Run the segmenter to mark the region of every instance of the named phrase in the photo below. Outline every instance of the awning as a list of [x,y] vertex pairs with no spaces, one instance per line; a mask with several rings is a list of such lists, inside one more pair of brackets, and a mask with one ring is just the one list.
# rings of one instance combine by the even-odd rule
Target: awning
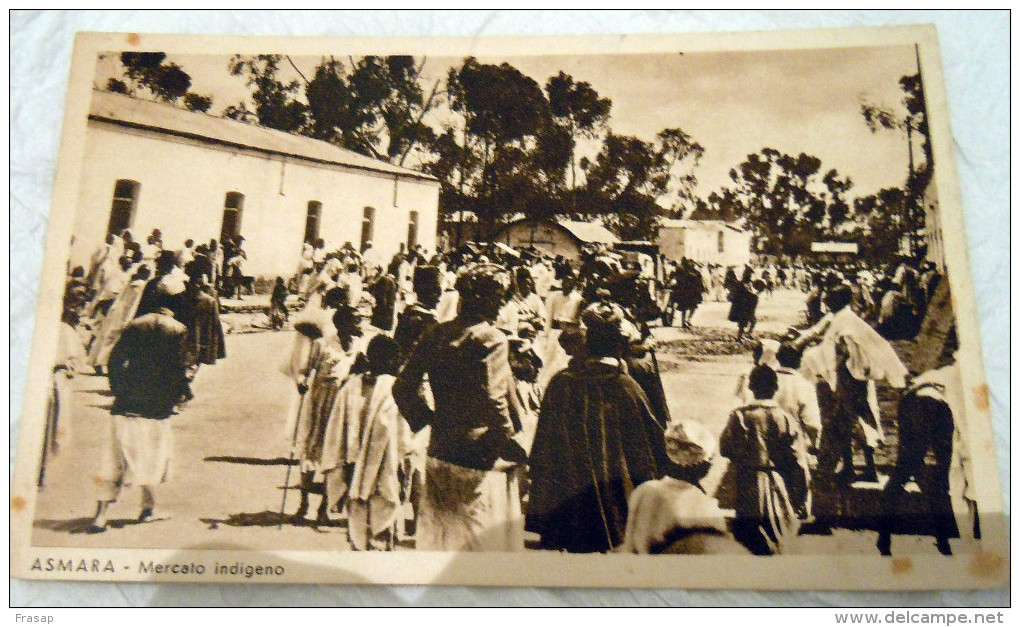
[[511,255],[516,258],[520,258],[520,253],[511,247],[501,242],[495,242],[495,246],[502,251],[506,253]]

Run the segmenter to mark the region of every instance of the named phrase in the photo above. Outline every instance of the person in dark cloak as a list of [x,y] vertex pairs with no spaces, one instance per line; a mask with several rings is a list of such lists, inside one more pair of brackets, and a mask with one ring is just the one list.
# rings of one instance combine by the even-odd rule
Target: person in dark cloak
[[[705,286],[700,273],[689,260],[684,259],[675,276],[670,303],[671,311],[678,310],[681,315],[681,327],[685,329],[691,329],[690,320],[693,314],[702,301],[705,290]],[[669,315],[669,321],[672,326],[673,315]]]
[[745,334],[749,335],[753,332],[756,320],[756,311],[759,299],[758,293],[764,288],[764,283],[760,280],[755,280],[753,285],[749,279],[737,284],[731,291],[731,306],[728,319],[736,323],[738,328],[737,341],[742,341]]
[[187,387],[187,372],[186,327],[174,318],[173,312],[157,299],[154,311],[131,321],[112,350],[109,360],[109,381],[114,400],[111,410],[108,446],[100,472],[96,476],[100,494],[95,515],[88,529],[88,533],[101,533],[107,530],[107,511],[110,503],[116,501],[128,476],[141,488],[142,500],[138,521],[143,522],[161,517],[154,514],[156,487],[168,480],[173,446],[170,420]]
[[395,275],[387,272],[381,274],[368,286],[367,291],[376,300],[372,311],[371,324],[377,328],[386,331],[393,331],[395,322],[395,312],[398,286]]
[[678,471],[667,455],[663,427],[657,423],[647,397],[638,384],[627,372],[622,357],[628,346],[622,330],[624,315],[620,306],[607,302],[599,302],[586,309],[582,317],[586,330],[585,339],[587,358],[577,359],[550,381],[541,406],[537,430],[529,462],[531,483],[530,500],[526,518],[526,530],[539,534],[541,548],[579,553],[608,552],[621,545],[625,537],[629,496],[637,485]]
[[739,282],[734,269],[731,265],[726,270],[723,286],[726,292],[730,293]]
[[289,318],[289,313],[286,304],[286,300],[288,293],[287,287],[282,277],[277,277],[270,299],[269,314],[273,329],[281,329]]
[[194,280],[198,277],[202,278],[203,282],[209,285],[214,285],[216,275],[213,261],[211,260],[209,247],[203,243],[195,247],[194,255],[191,260],[184,265],[185,273],[189,276],[189,280]]
[[418,266],[414,272],[413,285],[416,296],[416,302],[411,306],[404,309],[399,316],[394,334],[394,338],[399,348],[401,365],[405,361],[423,334],[436,323],[436,310],[442,291],[439,268],[435,266]]
[[181,320],[188,329],[187,345],[193,358],[192,365],[215,365],[216,361],[226,357],[225,342],[216,299],[208,293],[206,284],[200,277],[187,282],[185,293],[186,297]]
[[180,278],[171,274],[176,266],[176,255],[171,251],[162,251],[155,261],[155,276],[145,285],[135,316],[137,318],[155,312],[157,308],[164,307],[171,310],[176,318],[180,320],[186,307],[186,299],[183,285],[178,285]]
[[[953,454],[954,419],[952,410],[944,397],[945,388],[937,383],[927,382],[909,388],[900,401],[898,411],[898,451],[896,464],[883,491],[883,510],[880,518],[878,548],[882,555],[891,555],[891,536],[896,522],[900,520],[898,504],[903,500],[907,483],[913,478],[921,488],[928,509],[926,520],[916,519],[915,525],[929,528],[935,537],[937,550],[944,555],[952,555],[949,538],[960,537],[950,496],[950,470]],[[926,467],[925,458],[930,451],[935,463]]]

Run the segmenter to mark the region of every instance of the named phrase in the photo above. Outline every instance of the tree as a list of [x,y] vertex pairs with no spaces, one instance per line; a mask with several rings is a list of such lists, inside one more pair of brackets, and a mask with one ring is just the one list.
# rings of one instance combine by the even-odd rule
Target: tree
[[440,101],[439,81],[435,82],[427,96],[419,81],[427,59],[418,62],[411,56],[368,57],[350,61],[351,68],[333,57],[323,60],[305,87],[311,116],[310,125],[312,136],[332,142],[355,151],[401,165],[415,148],[426,149],[436,136],[433,130],[423,122],[424,116]]
[[578,139],[582,137],[593,138],[609,119],[612,103],[610,99],[601,97],[595,89],[587,82],[575,82],[573,78],[561,71],[555,76],[548,78],[545,89],[549,101],[551,114],[558,125],[564,128],[569,139],[570,192],[577,188],[576,177],[575,150]]
[[602,148],[593,162],[583,158],[581,163],[586,175],[586,193],[582,198],[585,202],[579,205],[579,210],[602,215],[603,222],[624,239],[645,239],[654,229],[660,209],[654,200],[667,191],[668,177],[665,157],[658,152],[653,144],[636,137],[616,135],[610,131],[605,138]]
[[658,150],[663,159],[667,177],[666,193],[675,198],[670,209],[676,215],[682,214],[685,207],[695,203],[694,191],[698,181],[694,173],[704,153],[704,147],[680,128],[667,128],[657,133]]
[[147,85],[151,92],[159,99],[169,103],[174,103],[187,94],[191,84],[191,78],[176,62],[159,66],[151,74]]
[[177,63],[166,61],[166,54],[162,52],[125,52],[120,54],[120,60],[126,81],[116,78],[110,78],[105,86],[109,92],[135,96],[141,91],[147,92],[156,100],[175,105],[184,97],[184,105],[188,110],[206,112],[212,105],[212,97],[196,94],[189,91],[191,87],[191,76]]
[[542,155],[538,147],[540,141],[546,146],[555,145],[558,138],[550,131],[551,117],[548,101],[538,83],[507,63],[496,65],[478,63],[476,59],[468,56],[460,67],[451,69],[447,77],[447,93],[451,110],[462,118],[459,142],[456,133],[449,135],[460,147],[462,157],[471,156],[462,162],[459,171],[461,186],[474,198],[476,211],[487,234],[499,217],[521,211],[530,215],[542,204],[539,195],[549,187],[551,166],[546,156],[555,161],[555,156]]
[[856,199],[855,204],[856,213],[864,219],[867,237],[862,238],[862,253],[877,261],[890,261],[900,250],[902,238],[918,227],[910,221],[910,213],[906,211],[909,197],[907,190],[895,187],[882,189],[876,193]]
[[222,117],[246,123],[257,124],[258,120],[256,114],[248,108],[246,104],[242,102],[236,105],[228,105],[222,113]]
[[919,137],[924,158],[924,167],[928,167],[933,161],[922,81],[919,73],[900,77],[899,84],[903,95],[901,102],[903,109],[898,111],[890,107],[882,106],[862,99],[860,104],[862,117],[873,134],[881,130],[894,130],[905,134],[908,142],[908,171],[912,178],[920,168],[915,161],[914,148],[914,135]]
[[[923,220],[920,200],[933,173],[933,158],[922,78],[919,70],[917,74],[902,76],[898,82],[903,95],[901,102],[903,109],[899,111],[862,100],[861,105],[862,116],[869,129],[874,133],[881,129],[898,131],[906,135],[908,147],[908,174],[905,188],[908,194],[908,200],[902,210],[907,213],[909,222],[918,225],[916,230],[909,234],[910,245],[912,250],[919,244],[920,230],[923,226]],[[915,136],[919,137],[924,161],[919,165],[915,161],[914,141]]]
[[166,57],[165,52],[125,52],[120,55],[120,60],[125,72],[125,76],[133,82],[135,87],[144,86],[151,81],[154,74],[163,63]]
[[[324,57],[308,79],[287,55],[259,55],[251,58],[234,55],[229,65],[231,74],[244,77],[252,92],[251,98],[255,106],[254,117],[258,124],[323,140],[370,157],[402,166],[415,149],[428,152],[436,133],[423,121],[426,114],[442,99],[437,80],[427,96],[420,82],[425,59],[418,61],[409,56],[349,58],[347,62],[333,57]],[[243,102],[224,110],[224,116],[241,119],[251,118]],[[302,80],[284,81],[280,76],[284,62],[289,64]]]
[[854,186],[850,177],[840,178],[836,169],[830,169],[822,179],[826,189],[826,195],[825,200],[827,207],[828,226],[834,228],[845,222],[851,217],[853,210],[846,201],[845,194]]
[[[174,104],[187,93],[191,85],[191,78],[177,63],[165,63],[166,54],[162,52],[123,52],[120,57],[126,77],[133,83],[129,89],[126,84],[108,83],[108,88],[113,87],[120,93],[134,94],[138,89],[145,89],[157,99],[167,103]],[[122,85],[126,91],[119,91]]]
[[212,105],[212,97],[202,95],[195,93],[187,93],[184,97],[184,105],[187,110],[197,112],[208,112]]
[[708,196],[707,201],[700,198],[695,199],[695,208],[686,216],[690,219],[713,220],[719,220],[727,222],[733,222],[741,217],[735,192],[731,189],[728,188],[711,192]]
[[114,93],[124,94],[126,95],[130,93],[128,86],[125,82],[115,78],[110,78],[107,83],[106,87],[107,91]]
[[823,176],[821,159],[804,153],[794,156],[767,147],[751,155],[729,173],[734,185],[723,192],[720,201],[725,197],[739,216],[747,219],[748,225],[760,247],[773,254],[796,254],[805,250],[805,244],[816,238],[831,235],[834,228],[849,219],[852,212],[844,196],[853,184],[849,178],[841,178],[836,169],[829,169]]
[[693,192],[696,181],[694,173],[704,148],[680,128],[667,128],[657,134],[654,143],[639,138],[608,133],[594,161],[582,159],[581,164],[587,178],[583,203],[578,203],[578,211],[604,215],[603,220],[620,235],[629,239],[647,239],[652,237],[659,217],[667,213],[679,215],[684,204],[694,205]]
[[[307,105],[294,98],[301,85],[295,80],[285,83],[279,79],[278,75],[282,56],[269,54],[251,57],[233,56],[227,66],[232,76],[244,76],[247,86],[253,89],[252,98],[255,105],[254,115],[260,125],[287,132],[298,132],[304,128],[307,120]],[[235,116],[248,109],[243,102],[229,110]]]

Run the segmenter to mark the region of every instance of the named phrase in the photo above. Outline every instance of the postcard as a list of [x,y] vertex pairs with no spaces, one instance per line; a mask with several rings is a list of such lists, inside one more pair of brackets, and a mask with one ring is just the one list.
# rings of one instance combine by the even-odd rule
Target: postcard
[[83,33],[76,38],[11,499],[11,573],[42,580],[864,590],[957,589],[1002,586],[1008,579],[1008,525],[1001,497],[941,62],[934,27],[887,28],[661,36],[347,39]]

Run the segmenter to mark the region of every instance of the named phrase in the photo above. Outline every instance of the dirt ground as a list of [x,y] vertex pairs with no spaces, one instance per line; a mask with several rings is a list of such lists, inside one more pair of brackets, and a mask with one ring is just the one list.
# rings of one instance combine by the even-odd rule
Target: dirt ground
[[[173,478],[158,491],[158,507],[165,515],[146,523],[138,523],[139,493],[129,486],[110,510],[111,527],[105,534],[85,534],[98,494],[95,478],[108,440],[110,396],[106,377],[78,374],[71,417],[66,421],[63,453],[50,461],[36,507],[33,544],[47,546],[158,548],[347,550],[346,528],[340,524],[317,528],[292,525],[279,515],[288,466],[289,433],[285,433],[286,415],[298,398],[293,386],[279,370],[293,341],[293,332],[254,329],[235,314],[234,333],[226,335],[227,358],[215,366],[203,366],[194,383],[195,398],[171,419],[174,437]],[[707,302],[695,313],[692,331],[656,327],[653,332],[672,415],[697,420],[718,435],[733,405],[737,378],[750,368],[751,343],[736,344],[733,324],[726,321],[728,303]],[[777,337],[802,320],[803,294],[782,290],[761,300],[757,336]],[[876,553],[874,531],[837,529],[830,535],[802,535],[793,551],[804,554]],[[936,554],[931,537],[900,535],[893,538],[894,554]],[[880,472],[888,473],[895,442],[895,428],[887,429],[887,441],[879,455]],[[894,395],[883,394],[883,423],[894,427]],[[286,510],[291,514],[297,507],[296,491],[290,490]],[[726,462],[721,458],[709,477],[720,477]],[[954,551],[969,551],[969,541],[955,540]],[[290,486],[297,482],[297,469],[292,467]],[[410,540],[400,543],[405,548],[413,546]]]

